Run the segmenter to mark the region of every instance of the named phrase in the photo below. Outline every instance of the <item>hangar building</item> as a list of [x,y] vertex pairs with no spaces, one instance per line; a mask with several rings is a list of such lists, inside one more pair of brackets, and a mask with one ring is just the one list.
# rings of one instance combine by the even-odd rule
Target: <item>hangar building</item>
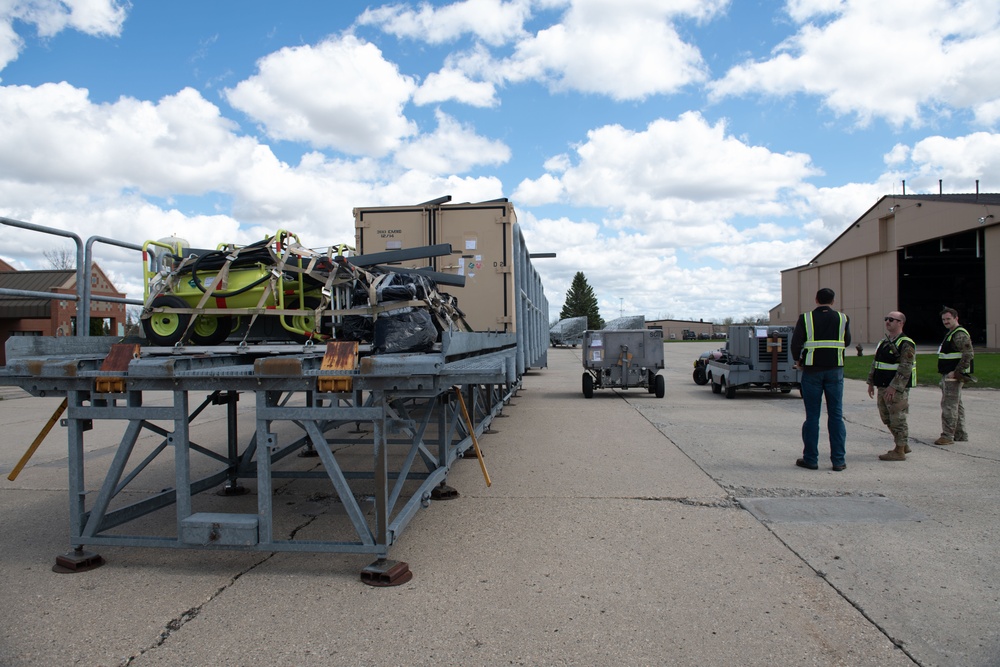
[[815,293],[822,287],[832,288],[837,294],[835,307],[849,315],[854,342],[875,343],[884,333],[883,315],[894,309],[907,315],[906,333],[919,344],[939,344],[945,331],[938,316],[944,305],[958,309],[960,323],[970,332],[974,345],[1000,348],[1000,194],[978,194],[898,195],[884,196],[808,264],[784,270],[781,274],[782,301],[770,311],[771,324],[794,324],[799,314],[815,307]]

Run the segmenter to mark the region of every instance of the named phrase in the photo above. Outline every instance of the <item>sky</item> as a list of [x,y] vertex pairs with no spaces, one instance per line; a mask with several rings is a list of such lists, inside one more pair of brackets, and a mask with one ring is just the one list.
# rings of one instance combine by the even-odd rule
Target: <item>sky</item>
[[[354,207],[416,204],[450,194],[455,202],[510,198],[530,252],[557,254],[534,260],[555,322],[575,273],[583,272],[606,320],[625,315],[711,321],[763,316],[781,300],[780,271],[807,263],[884,195],[938,193],[1000,192],[1000,4],[993,0],[481,0],[383,4],[321,0],[172,0],[168,2],[105,0],[0,0],[0,217],[138,244],[176,234],[197,247],[253,242],[280,229],[292,230],[309,248],[354,242]],[[61,239],[0,225],[0,257],[20,269],[51,268],[45,252],[71,246]],[[141,261],[137,252],[97,243],[93,255],[119,288],[142,299]]]

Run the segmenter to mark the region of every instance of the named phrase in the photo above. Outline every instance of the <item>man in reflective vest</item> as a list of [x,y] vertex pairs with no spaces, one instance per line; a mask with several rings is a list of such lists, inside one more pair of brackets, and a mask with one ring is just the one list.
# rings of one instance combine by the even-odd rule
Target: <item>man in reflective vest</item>
[[940,385],[942,390],[941,408],[942,433],[934,444],[939,445],[949,445],[957,441],[968,441],[968,433],[966,429],[964,409],[961,398],[962,388],[973,372],[974,353],[969,332],[959,325],[958,312],[952,308],[944,308],[940,314],[942,323],[948,331],[938,350],[938,370],[941,375]]
[[871,399],[877,386],[877,404],[880,417],[893,436],[895,448],[877,457],[884,461],[903,461],[909,452],[907,416],[908,410],[908,389],[916,383],[916,354],[914,341],[902,333],[906,317],[896,310],[884,317],[886,334],[878,344],[868,377],[868,394]]
[[832,308],[835,297],[833,289],[823,288],[817,292],[815,310],[800,315],[794,329],[791,344],[791,351],[797,367],[802,369],[801,391],[806,414],[802,429],[803,455],[795,465],[813,470],[818,469],[819,422],[823,397],[826,401],[832,466],[836,472],[846,469],[846,430],[843,418],[843,377],[844,351],[851,341],[848,317]]

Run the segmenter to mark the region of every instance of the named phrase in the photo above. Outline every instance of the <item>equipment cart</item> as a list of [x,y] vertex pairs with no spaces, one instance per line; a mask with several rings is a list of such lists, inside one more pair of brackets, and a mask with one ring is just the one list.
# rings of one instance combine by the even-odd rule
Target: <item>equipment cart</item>
[[592,397],[595,388],[619,388],[642,387],[662,399],[665,394],[665,378],[660,372],[664,367],[663,333],[661,329],[632,329],[610,330],[585,330],[583,338],[584,350],[582,384],[583,395],[588,399]]
[[794,388],[800,387],[801,371],[794,367],[794,361],[791,357],[790,346],[793,326],[734,325],[729,327],[728,341],[724,353],[718,358],[708,358],[704,375],[711,384],[712,392],[734,398],[737,389],[761,388],[773,392],[789,393]]

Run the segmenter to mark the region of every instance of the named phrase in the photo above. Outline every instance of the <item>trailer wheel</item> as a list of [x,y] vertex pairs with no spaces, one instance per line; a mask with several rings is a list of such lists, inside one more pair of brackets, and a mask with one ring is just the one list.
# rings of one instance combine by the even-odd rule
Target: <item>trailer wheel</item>
[[655,394],[657,398],[663,398],[665,395],[665,378],[661,375],[657,374],[655,377]]
[[191,332],[191,341],[196,345],[213,346],[223,342],[229,335],[233,329],[231,316],[222,316],[200,315],[196,320]]
[[[169,312],[151,313],[149,318],[142,320],[142,324],[145,335],[154,345],[167,347],[171,347],[180,341],[190,322],[191,315],[186,313]],[[172,295],[160,295],[153,299],[149,307],[154,308],[188,308],[188,304],[182,298]]]
[[791,392],[791,389],[789,388],[781,388],[780,391],[783,394],[787,394]]
[[736,392],[736,387],[730,384],[725,384],[725,378],[723,378],[723,386],[726,399],[731,399],[735,398]]
[[717,384],[713,379],[711,383],[711,389],[713,394],[720,394],[721,392],[721,386],[718,382]]
[[702,386],[708,383],[709,381],[703,366],[700,366],[695,368],[692,375],[694,382],[698,385]]
[[594,380],[590,373],[584,372],[582,379],[582,389],[584,397],[588,399],[593,398],[594,388]]

